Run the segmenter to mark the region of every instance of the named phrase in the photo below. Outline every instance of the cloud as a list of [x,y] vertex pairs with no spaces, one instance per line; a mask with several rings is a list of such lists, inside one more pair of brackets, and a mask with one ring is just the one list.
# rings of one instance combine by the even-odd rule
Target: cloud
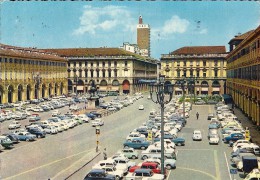
[[182,19],[178,16],[174,15],[171,19],[165,21],[164,25],[162,29],[162,34],[171,35],[169,34],[178,33],[182,33],[186,32],[187,29],[190,23],[188,20],[184,19]]
[[101,31],[109,31],[116,28],[119,32],[120,30],[125,31],[131,31],[131,32],[135,31],[136,25],[136,24],[135,20],[131,17],[131,13],[127,10],[125,6],[113,6],[97,7],[93,7],[89,5],[85,6],[84,5],[84,10],[82,15],[79,19],[80,23],[80,26],[76,29],[73,32],[74,35],[82,35],[87,33],[92,34],[96,34],[96,32]]

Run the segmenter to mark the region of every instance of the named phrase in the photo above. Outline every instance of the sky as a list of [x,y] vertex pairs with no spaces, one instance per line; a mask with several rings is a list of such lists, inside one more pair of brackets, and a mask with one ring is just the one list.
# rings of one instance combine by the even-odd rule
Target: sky
[[226,50],[229,50],[228,42],[239,33],[244,33],[250,30],[255,29],[260,25],[260,2],[212,1],[206,1],[196,2],[188,1],[184,2],[162,1],[138,1],[95,1],[91,2],[81,1],[51,2],[53,1],[42,2],[38,1],[28,2],[18,2],[2,1],[0,5],[1,22],[0,27],[0,42],[3,44],[25,47],[50,48],[88,48],[111,47],[121,47],[125,41],[133,44],[137,44],[136,31],[139,16],[142,15],[144,24],[149,24],[151,29],[151,57],[155,58],[159,60],[162,54],[167,54],[179,48],[186,46],[208,46],[221,45],[226,46]]

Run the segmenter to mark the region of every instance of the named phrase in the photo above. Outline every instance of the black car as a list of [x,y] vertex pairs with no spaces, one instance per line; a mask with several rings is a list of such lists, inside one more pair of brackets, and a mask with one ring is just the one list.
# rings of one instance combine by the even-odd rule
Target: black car
[[137,128],[136,131],[137,131],[141,134],[145,135],[146,138],[148,135],[148,130],[145,128]]
[[37,128],[29,128],[27,129],[29,133],[30,132],[31,134],[35,134],[38,139],[40,136],[40,138],[44,138],[46,135],[46,133],[42,131]]
[[97,116],[91,113],[86,113],[87,117],[88,117],[92,120],[94,120],[96,117]]
[[98,112],[94,111],[89,112],[93,114],[97,117],[102,117],[102,114]]
[[116,179],[115,175],[113,175],[106,173],[104,169],[93,169],[85,176],[84,180],[114,180]]

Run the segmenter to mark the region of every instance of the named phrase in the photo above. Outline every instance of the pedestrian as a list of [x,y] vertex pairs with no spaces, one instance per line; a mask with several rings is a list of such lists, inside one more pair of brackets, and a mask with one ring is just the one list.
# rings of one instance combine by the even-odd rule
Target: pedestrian
[[196,114],[197,119],[198,121],[199,115],[198,111]]
[[107,156],[106,149],[105,147],[103,152],[104,160],[107,160]]

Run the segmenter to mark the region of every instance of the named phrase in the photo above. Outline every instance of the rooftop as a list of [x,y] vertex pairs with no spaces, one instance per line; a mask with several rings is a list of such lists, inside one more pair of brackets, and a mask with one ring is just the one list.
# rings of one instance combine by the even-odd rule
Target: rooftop
[[0,54],[1,56],[5,56],[21,58],[37,59],[48,60],[58,60],[67,61],[66,59],[61,57],[56,54],[55,54],[52,52],[48,52],[41,50],[39,50],[35,48],[28,48],[13,46],[2,44],[0,44]]
[[221,54],[226,53],[226,49],[225,46],[186,46],[188,47],[183,47],[176,50],[170,53],[172,55],[180,55],[197,54]]
[[247,38],[254,30],[251,30],[247,32],[242,34],[237,35],[229,41],[229,45],[232,41],[239,40],[243,40]]

